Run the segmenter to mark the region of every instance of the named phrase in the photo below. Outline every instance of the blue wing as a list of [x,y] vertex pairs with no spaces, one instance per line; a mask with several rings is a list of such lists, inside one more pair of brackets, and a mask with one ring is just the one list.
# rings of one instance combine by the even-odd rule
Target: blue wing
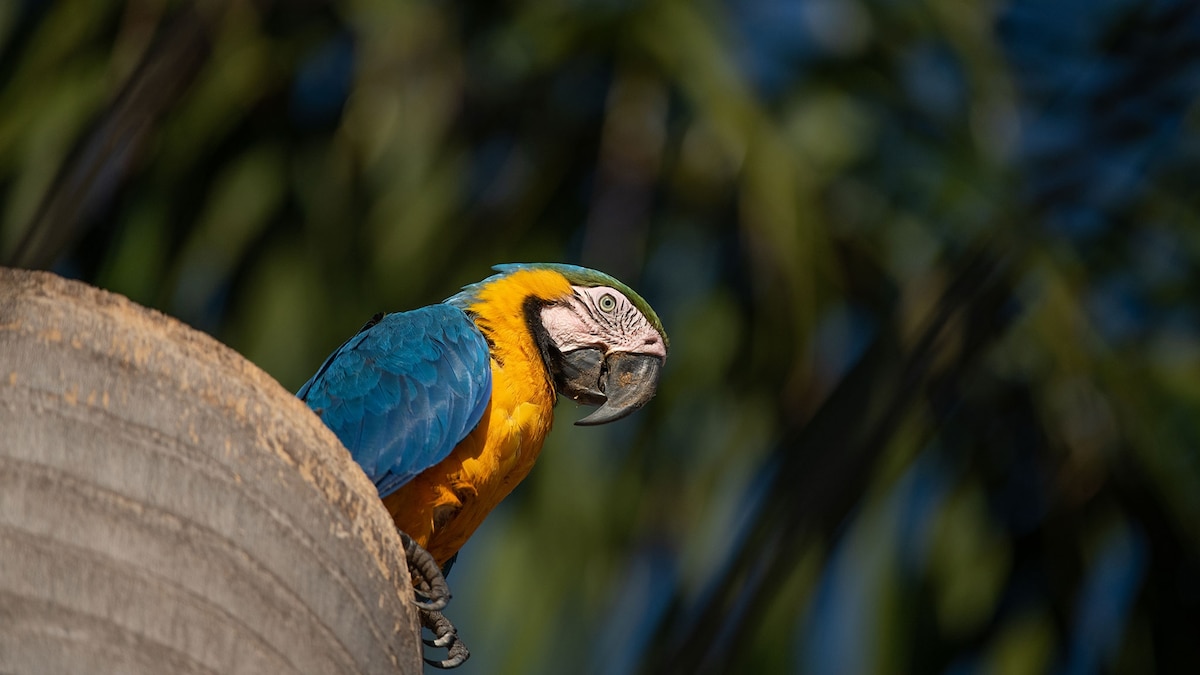
[[442,303],[407,312],[388,314],[372,321],[331,355],[297,395],[311,407],[335,433],[378,488],[381,497],[389,495],[420,472],[444,459],[480,421],[491,395],[491,372],[488,344],[469,317],[456,307]]

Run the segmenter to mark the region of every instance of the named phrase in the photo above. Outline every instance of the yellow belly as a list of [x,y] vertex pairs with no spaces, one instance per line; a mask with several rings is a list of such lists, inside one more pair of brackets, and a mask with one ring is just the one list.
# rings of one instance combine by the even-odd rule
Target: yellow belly
[[429,551],[440,566],[456,553],[494,507],[527,475],[540,453],[543,442],[552,425],[554,396],[543,380],[522,383],[493,363],[493,395],[479,426],[462,441],[445,460],[423,472],[384,500],[398,527]]

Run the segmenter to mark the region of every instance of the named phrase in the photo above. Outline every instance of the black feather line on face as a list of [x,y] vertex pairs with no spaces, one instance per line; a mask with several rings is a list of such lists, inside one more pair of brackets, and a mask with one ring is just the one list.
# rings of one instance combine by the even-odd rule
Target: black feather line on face
[[639,322],[640,314],[635,307],[630,304],[626,304],[618,322],[620,326],[630,332]]
[[576,315],[580,315],[579,309],[581,306],[590,319],[594,322],[599,323],[603,322],[602,314],[592,299],[591,296],[580,291],[576,290],[574,295],[579,301],[568,305]]
[[554,345],[551,337],[542,322],[541,316],[542,310],[550,304],[534,296],[528,296],[523,304],[523,310],[525,322],[541,357],[547,378],[546,386],[553,392],[553,383],[557,377],[558,350]]

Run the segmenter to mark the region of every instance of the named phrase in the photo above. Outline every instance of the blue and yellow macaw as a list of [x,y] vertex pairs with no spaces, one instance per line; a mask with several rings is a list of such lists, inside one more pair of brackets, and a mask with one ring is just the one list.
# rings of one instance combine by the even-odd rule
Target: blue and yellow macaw
[[[496,275],[468,286],[444,302],[411,311],[378,315],[333,353],[298,393],[336,434],[375,485],[408,546],[414,576],[425,579],[422,588],[431,596],[439,596],[440,575],[485,517],[530,471],[551,428],[556,392],[584,404],[601,406],[576,424],[591,425],[616,421],[652,399],[668,348],[668,339],[656,314],[640,296],[613,277],[594,270],[566,264],[511,264],[495,266]],[[430,603],[420,604],[423,623],[435,633],[437,647],[450,647],[450,659],[431,664],[452,668],[468,656],[452,625],[438,612],[446,598],[432,597]]]

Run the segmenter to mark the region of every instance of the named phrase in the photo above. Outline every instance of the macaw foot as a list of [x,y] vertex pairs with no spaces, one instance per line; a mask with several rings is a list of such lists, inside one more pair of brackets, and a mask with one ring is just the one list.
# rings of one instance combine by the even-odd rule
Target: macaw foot
[[418,609],[422,625],[433,633],[434,640],[422,639],[427,646],[448,649],[447,658],[443,660],[424,658],[425,662],[437,668],[446,669],[456,668],[467,660],[470,654],[465,644],[459,639],[456,628],[441,612],[448,602],[451,596],[445,576],[455,559],[448,561],[444,569],[438,567],[433,557],[406,533],[398,529],[403,545],[416,597],[414,603]]
[[427,646],[447,649],[447,659],[439,661],[424,657],[425,662],[437,668],[444,669],[456,668],[467,660],[470,655],[468,648],[458,636],[457,630],[451,622],[439,611],[421,609],[419,613],[423,626],[431,631],[434,636],[433,640],[426,639],[422,640]]
[[444,608],[450,599],[451,595],[443,573],[429,552],[419,545],[406,533],[398,529],[405,553],[416,597],[414,603],[422,611],[437,612]]

